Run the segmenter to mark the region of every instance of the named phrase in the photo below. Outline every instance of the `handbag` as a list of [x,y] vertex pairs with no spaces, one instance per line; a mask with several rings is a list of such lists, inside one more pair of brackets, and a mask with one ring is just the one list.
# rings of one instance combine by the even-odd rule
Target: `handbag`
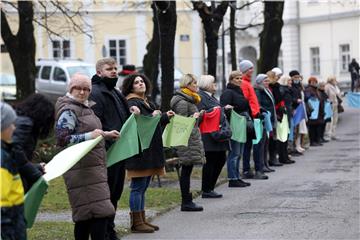
[[338,96],[337,95],[338,104],[337,109],[338,107],[338,113],[340,113],[344,112],[344,107],[342,106],[342,102],[343,102],[341,98]]
[[230,124],[226,118],[226,117],[223,112],[223,108],[221,111],[220,130],[215,132],[210,133],[211,137],[216,141],[219,142],[223,142],[227,141],[231,139],[232,133],[230,126]]

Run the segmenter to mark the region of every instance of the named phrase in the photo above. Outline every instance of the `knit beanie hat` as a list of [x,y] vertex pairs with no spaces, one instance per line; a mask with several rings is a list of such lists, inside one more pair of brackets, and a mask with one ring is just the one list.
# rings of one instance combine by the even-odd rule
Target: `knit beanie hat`
[[80,73],[75,73],[71,78],[68,88],[68,92],[71,93],[73,87],[74,88],[76,86],[85,87],[89,88],[91,92],[91,90],[92,86],[91,81],[89,77],[85,75]]
[[251,61],[247,60],[242,60],[239,65],[239,68],[242,73],[244,73],[249,70],[249,69],[254,67],[253,63]]
[[292,77],[297,75],[301,75],[300,74],[297,70],[293,70],[289,72],[289,76]]
[[280,69],[281,68],[275,67],[270,71],[276,72],[274,73],[278,76],[283,74],[282,70]]
[[1,114],[1,131],[5,130],[7,128],[13,123],[15,122],[17,116],[14,110],[9,104],[2,102],[0,102]]
[[262,85],[264,80],[268,77],[266,74],[258,74],[255,81],[257,83],[255,84]]

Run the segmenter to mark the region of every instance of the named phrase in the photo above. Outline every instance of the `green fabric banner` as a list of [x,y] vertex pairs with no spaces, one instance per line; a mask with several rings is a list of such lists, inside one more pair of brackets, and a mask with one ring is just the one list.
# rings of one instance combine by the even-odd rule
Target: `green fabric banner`
[[232,135],[231,139],[238,142],[242,143],[246,143],[247,136],[246,131],[246,119],[245,117],[240,115],[233,110],[232,109],[230,121],[230,126],[232,131]]
[[24,215],[26,220],[27,226],[27,228],[31,228],[33,225],[40,205],[48,187],[48,182],[42,177],[40,177],[26,194],[25,196],[24,205]]
[[139,145],[137,125],[136,120],[133,113],[127,120],[122,127],[120,131],[120,137],[110,148],[107,152],[107,168],[118,162],[126,159],[139,153]]
[[252,142],[254,144],[258,144],[262,138],[263,130],[263,125],[260,119],[254,119],[254,126],[256,137],[256,139],[253,139]]
[[287,138],[288,140],[288,135],[290,132],[289,126],[288,119],[286,114],[283,114],[283,116],[282,121],[277,123],[276,134],[277,132],[277,140],[281,141],[282,142],[286,142]]
[[170,122],[166,127],[164,131],[162,136],[163,142],[163,146],[166,147],[184,146],[188,146],[188,142],[193,128],[196,121],[196,119],[192,117],[186,117],[179,115],[174,115],[170,120]]
[[148,149],[150,145],[155,131],[161,117],[161,115],[157,115],[153,117],[141,115],[135,115],[137,126],[137,131],[139,135],[141,147],[142,150]]
[[85,141],[68,147],[54,156],[52,160],[47,164],[45,166],[45,173],[42,177],[48,182],[55,178],[60,176],[70,169],[72,167],[82,158],[98,144],[104,137],[100,136],[95,139]]

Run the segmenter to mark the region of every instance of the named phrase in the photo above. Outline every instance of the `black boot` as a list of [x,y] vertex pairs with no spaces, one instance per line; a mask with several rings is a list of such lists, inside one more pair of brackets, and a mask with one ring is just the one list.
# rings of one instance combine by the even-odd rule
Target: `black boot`
[[181,211],[203,211],[203,207],[196,204],[192,201],[192,194],[190,193],[183,197],[181,207]]
[[274,172],[275,170],[270,168],[268,160],[266,156],[264,158],[264,163],[263,172]]

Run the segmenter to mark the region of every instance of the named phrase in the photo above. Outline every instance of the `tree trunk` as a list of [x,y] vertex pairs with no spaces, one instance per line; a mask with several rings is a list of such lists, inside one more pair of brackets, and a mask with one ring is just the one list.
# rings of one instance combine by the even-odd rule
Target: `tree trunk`
[[230,45],[231,59],[232,71],[237,70],[237,64],[236,51],[236,47],[235,30],[236,32],[235,25],[235,19],[236,5],[236,1],[232,1],[230,11],[231,9],[230,16]]
[[33,3],[30,1],[18,1],[19,29],[16,35],[12,34],[9,24],[3,10],[1,10],[1,36],[9,52],[10,57],[13,64],[16,80],[16,85],[17,93],[16,92],[17,101],[23,99],[35,92],[35,54],[36,48],[34,35],[33,18],[34,14],[33,7]]
[[174,89],[174,52],[175,38],[177,17],[176,12],[176,1],[156,1],[154,2],[158,9],[158,16],[160,31],[160,50],[161,72],[161,110],[166,111],[170,109],[170,101],[173,95]]
[[260,34],[260,56],[258,62],[258,73],[265,73],[278,65],[278,57],[281,44],[282,40],[281,32],[283,25],[283,19],[282,19],[284,3],[283,1],[275,2],[265,1],[264,18],[264,26],[263,30]]
[[[205,3],[201,1],[196,1],[198,2],[193,2],[194,9],[197,10],[202,21],[205,32],[205,41],[207,46],[208,56],[208,74],[214,76],[217,80],[216,70],[217,62],[218,36],[219,29],[223,21],[223,18],[225,14],[229,4],[227,1],[223,1],[216,7],[213,12]],[[212,2],[213,7],[215,2]]]
[[153,33],[151,41],[147,44],[146,48],[148,52],[147,53],[144,57],[143,61],[143,65],[144,73],[150,80],[152,84],[153,88],[152,90],[151,97],[152,101],[155,102],[157,97],[160,93],[159,85],[157,79],[158,81],[159,69],[159,58],[160,40],[159,33],[157,12],[156,7],[154,3],[150,5],[153,10]]

